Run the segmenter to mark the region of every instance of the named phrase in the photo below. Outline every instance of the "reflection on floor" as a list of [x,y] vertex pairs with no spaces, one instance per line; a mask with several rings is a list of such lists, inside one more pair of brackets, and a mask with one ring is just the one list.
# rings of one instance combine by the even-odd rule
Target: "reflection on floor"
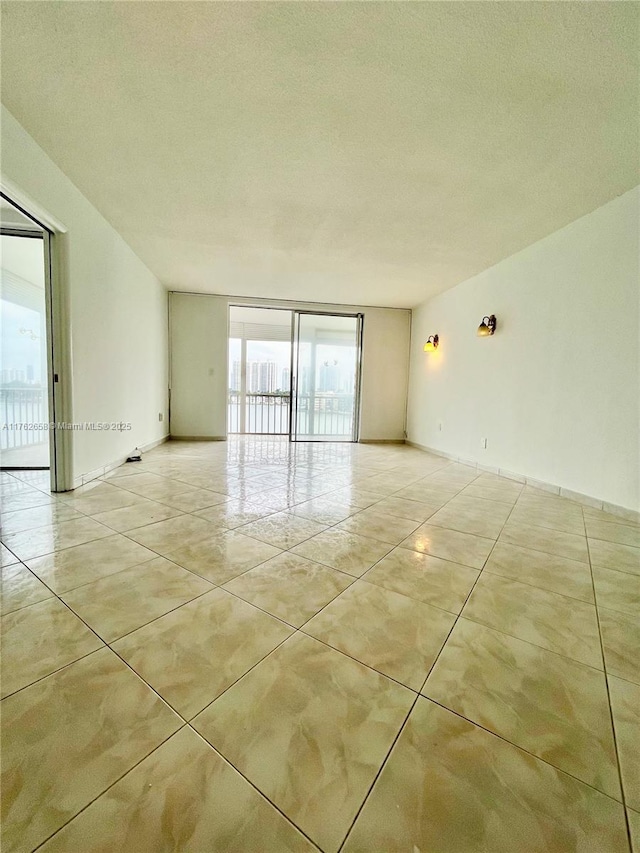
[[416,853],[630,851],[629,832],[640,852],[640,655],[640,525],[542,491],[403,446],[305,444],[255,437],[220,443],[168,443],[73,493],[48,495],[46,473],[2,475],[3,670],[2,695],[3,851],[173,851]]

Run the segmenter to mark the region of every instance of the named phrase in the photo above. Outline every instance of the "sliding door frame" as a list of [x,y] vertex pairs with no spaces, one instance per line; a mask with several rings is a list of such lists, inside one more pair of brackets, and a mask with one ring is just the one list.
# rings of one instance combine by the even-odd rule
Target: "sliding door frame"
[[60,276],[57,271],[60,263],[59,252],[61,247],[59,242],[66,229],[56,223],[45,224],[46,216],[39,218],[27,209],[31,205],[17,201],[21,195],[19,191],[10,189],[6,191],[4,185],[0,189],[0,196],[32,222],[36,228],[11,224],[0,229],[4,235],[43,239],[47,371],[48,423],[54,425],[48,429],[50,484],[51,492],[62,492],[73,488],[71,468],[72,450],[71,442],[73,430],[58,429],[60,421],[71,421],[69,408],[70,394],[65,398],[62,380],[66,374],[70,382],[70,371],[63,372],[63,365],[68,364],[68,348],[65,344],[69,332],[67,314],[65,310]]
[[[289,442],[319,441],[323,440],[301,439],[297,437],[298,388],[300,329],[300,320],[303,315],[353,318],[356,319],[356,361],[354,377],[354,389],[353,422],[351,437],[343,443],[357,443],[359,439],[361,399],[361,381],[364,314],[359,312],[317,311],[306,309],[292,309],[291,341],[292,341],[291,351],[289,433]],[[331,439],[325,439],[328,443]]]

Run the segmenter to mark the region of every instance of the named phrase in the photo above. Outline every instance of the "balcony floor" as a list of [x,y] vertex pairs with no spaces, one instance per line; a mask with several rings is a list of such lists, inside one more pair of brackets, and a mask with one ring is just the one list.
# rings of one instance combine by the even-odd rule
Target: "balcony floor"
[[49,468],[49,443],[47,441],[36,444],[30,444],[15,448],[0,450],[0,466],[3,468]]
[[2,475],[3,638],[2,729],[4,788],[3,851],[219,851],[225,853],[316,851],[355,853],[510,851],[629,853],[625,804],[632,833],[640,826],[640,659],[637,653],[640,592],[640,525],[534,488],[405,446],[304,443],[269,437],[235,437],[224,443],[169,442],[72,493],[50,496],[39,474]]

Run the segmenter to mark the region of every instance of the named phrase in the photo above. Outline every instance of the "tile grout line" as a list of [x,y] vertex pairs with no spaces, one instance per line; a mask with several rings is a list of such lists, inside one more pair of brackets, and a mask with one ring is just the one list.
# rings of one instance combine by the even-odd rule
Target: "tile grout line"
[[338,853],[341,853],[367,802],[375,786],[395,747],[407,725],[410,717],[418,701],[421,697],[419,692],[414,698],[408,711],[401,725],[375,774],[353,819],[349,825],[343,839],[338,848]]
[[390,758],[392,752],[407,724],[411,714],[420,697],[424,698],[429,701],[422,693],[430,675],[433,670],[453,631],[464,608],[480,578],[483,570],[498,540],[496,539],[494,544],[476,578],[438,653],[435,658],[419,691],[402,725],[381,764],[353,820],[348,829],[337,853],[341,852],[358,820],[370,796],[377,781]]
[[[422,693],[430,675],[434,668],[440,655],[444,649],[457,623],[460,618],[471,618],[463,616],[464,607],[469,599],[482,574],[486,570],[486,566],[490,559],[493,548],[487,558],[463,606],[436,659],[433,664],[427,677],[421,688],[420,693],[424,698],[445,709],[465,720],[471,724],[480,728],[495,736],[514,747],[530,755],[537,760],[541,761],[551,767],[555,770],[568,776],[574,779],[580,783],[584,784],[601,794],[608,797],[615,802],[620,802],[624,805],[624,799],[618,800],[610,795],[563,769],[558,767],[541,757],[536,755],[525,748],[511,741],[507,738],[489,729],[477,722],[466,717],[461,713]],[[564,659],[572,661],[585,666],[590,666],[574,659],[552,650],[545,649],[535,644],[524,641],[519,638],[491,626],[484,626],[510,637],[511,636],[536,647],[541,648]],[[623,798],[624,794],[618,760],[618,771],[620,778],[620,787]],[[589,667],[595,671],[604,674],[606,683],[606,672],[595,667]],[[510,516],[505,520],[502,530],[506,525]],[[495,542],[496,545],[499,539],[499,535]],[[626,811],[625,809],[625,820],[627,820]],[[597,613],[597,608],[594,604],[594,608]],[[595,589],[594,591],[594,601],[595,603]],[[475,624],[485,624],[479,622]],[[604,661],[604,652],[603,654],[603,663]],[[607,687],[607,696],[608,694],[608,685]],[[611,707],[609,702],[610,712]]]
[[[412,706],[410,713],[420,697],[439,705],[441,704],[422,693],[430,676],[452,633],[463,613],[464,608],[480,579],[482,575],[494,549],[498,542],[500,536],[519,500],[523,490],[521,490],[520,494],[507,518],[503,524],[500,533],[494,542],[494,544],[485,561],[461,608],[459,613],[456,617],[455,621],[431,667],[415,701]],[[604,796],[607,796],[615,802],[621,802],[586,782],[559,768],[540,757],[519,746],[506,738],[492,731],[465,717],[461,714],[443,705],[440,706],[466,720],[471,724],[480,728],[495,736],[514,747],[528,753],[534,758],[553,768],[555,771],[563,773],[581,783],[586,785]],[[387,762],[401,732],[399,732],[376,775],[375,779],[368,791],[341,845],[340,850],[342,849],[355,825],[355,824],[363,809],[383,768]],[[628,824],[628,818],[623,798],[622,802],[625,813],[625,820],[627,827],[627,832],[630,840],[630,832]],[[400,731],[405,728],[407,722],[410,715],[409,713]],[[622,795],[624,797],[621,779],[620,784]],[[566,656],[556,653],[561,657],[566,658]],[[601,673],[602,670],[595,670]],[[595,591],[594,593],[594,602],[595,600]],[[572,660],[570,657],[566,659]],[[594,609],[597,609],[594,604]]]
[[115,785],[141,764],[179,732],[188,727],[188,723],[183,723],[180,727],[170,734],[154,747],[145,755],[137,761],[114,781],[110,783],[101,791],[81,808],[72,816],[67,819],[64,823],[33,848],[30,853],[34,853],[59,833],[83,813],[94,803],[108,792]]
[[[96,583],[104,578],[98,578],[92,581],[89,581],[84,584],[82,584],[69,590],[64,590],[63,593],[59,594],[50,587],[24,563],[20,560],[19,561],[26,569],[37,578],[40,582],[44,584],[46,588],[50,590],[54,597],[58,598],[58,600],[62,602],[70,611],[72,613],[84,623],[98,638],[99,640],[109,646],[109,643],[105,640],[93,629],[86,623],[84,619],[77,614],[64,600],[61,596],[64,593],[69,592],[82,587],[90,585],[92,583]],[[178,605],[165,613],[164,613],[157,617],[155,617],[142,625],[138,626],[125,634],[119,637],[112,641],[113,643],[117,640],[122,639],[122,637],[127,636],[140,628],[145,627],[155,621],[161,618],[168,613],[173,612],[177,610],[184,605],[188,604],[192,601],[196,600],[212,590],[206,590],[205,592],[201,593],[188,601],[182,604]],[[358,577],[354,577],[348,573],[344,572],[342,573],[345,574],[349,576],[349,577],[353,577],[353,580],[345,590],[342,590],[338,593],[318,611],[306,620],[299,628],[288,623],[284,620],[280,620],[294,629],[294,632],[297,632],[315,616],[331,603],[345,591],[349,588],[358,580],[362,578],[362,576]],[[213,584],[213,588],[223,589],[223,585],[214,583],[208,579],[191,570],[187,569],[176,562],[175,565],[182,569],[191,573],[198,577],[203,579],[208,582]],[[226,592],[233,595],[248,604],[255,607],[273,618],[279,619],[279,617],[275,617],[270,613],[257,606],[243,598],[233,593],[229,590],[223,590]],[[133,566],[123,569],[117,572],[115,572],[110,575],[104,576],[105,578],[110,577],[114,577],[112,576],[116,575],[121,573],[119,572],[126,571],[131,568],[135,568],[136,566],[143,565],[147,562],[152,561],[150,560],[156,558],[152,558],[149,560],[141,562],[143,563],[138,563]],[[252,568],[246,570],[235,577],[239,577],[240,575],[252,570],[253,568],[257,568],[259,565],[263,565],[266,562],[268,562],[268,560],[273,558],[269,558],[263,561],[255,566],[251,567]],[[90,544],[94,542],[100,541],[100,538],[95,540],[89,540],[88,542],[82,543],[76,546],[69,546],[69,548],[78,547],[85,544]],[[168,558],[158,552],[152,552],[157,554],[157,556],[167,560],[170,562],[175,562]],[[330,529],[337,527],[335,526],[341,522],[337,522],[332,525],[330,525],[324,530],[320,532],[325,532]],[[394,492],[382,498],[373,503],[378,503],[386,499],[397,492]],[[122,533],[123,536],[136,544],[142,544],[137,542],[137,540],[131,539],[131,537],[126,536],[126,533]],[[383,558],[379,560],[366,570],[364,574],[365,574]],[[43,555],[38,555],[38,557],[31,557],[27,559],[37,559],[42,556],[49,556],[49,554]],[[353,514],[356,515],[363,511],[369,507],[360,508],[357,513]],[[294,553],[287,549],[283,549],[282,553]],[[48,676],[41,676],[43,677],[35,680],[35,681],[30,683],[35,683]],[[16,610],[10,612],[16,612],[21,609],[26,609],[24,608],[19,608]],[[314,536],[320,534],[313,534],[309,539],[314,538]],[[391,549],[392,550],[397,547],[401,547],[398,544]],[[18,689],[21,690],[31,685],[25,685],[25,687]],[[425,479],[431,475],[425,475],[427,476],[419,479]],[[57,670],[52,671],[56,672],[65,667],[61,667]],[[403,486],[397,491],[401,491],[405,487]],[[297,543],[296,545],[291,547],[297,547],[297,545],[303,543]],[[186,515],[191,515],[191,513],[183,513]],[[34,602],[35,605],[42,602]],[[470,482],[474,482],[477,477]],[[341,571],[336,569],[332,569],[335,571]],[[31,605],[26,605],[26,607],[33,606]],[[151,552],[153,549],[148,548]],[[466,485],[461,488],[466,488]],[[383,543],[386,544],[392,544],[390,543]],[[68,550],[66,549],[59,549],[62,550]],[[82,659],[81,657],[76,660]],[[261,539],[256,541],[262,541]],[[56,553],[55,551],[50,553]],[[299,556],[298,554],[293,556]],[[326,568],[332,568],[331,566]],[[71,664],[65,664],[66,666]],[[15,693],[20,691],[14,691]],[[13,693],[8,695],[14,695]],[[108,538],[106,537],[100,537],[103,538]],[[146,546],[140,546],[143,547],[148,547]],[[449,611],[443,611],[446,612],[451,612]],[[447,465],[443,467],[448,467]],[[437,470],[442,470],[441,468]],[[303,541],[308,541],[308,539]],[[270,544],[269,542],[265,544]],[[323,565],[322,563],[318,565]],[[42,600],[47,600],[46,598]],[[53,674],[52,672],[48,674]],[[7,696],[3,698],[8,698]],[[8,613],[5,615],[9,615]],[[73,663],[73,661],[69,663]],[[449,499],[452,500],[453,498]],[[245,535],[247,534],[242,534]],[[199,540],[202,541],[204,540]],[[84,657],[86,656],[81,656]],[[373,670],[376,671],[378,670]]]
[[[470,591],[465,600],[465,602],[456,617],[453,625],[451,630],[448,635],[443,644],[431,667],[430,668],[429,673],[425,679],[425,681],[424,681],[421,689],[423,689],[425,685],[429,675],[433,669],[433,668],[446,644],[450,636],[453,629],[457,623],[458,619],[461,617],[464,607],[469,599],[469,598],[480,578],[482,574],[494,548],[498,541],[500,534],[498,534],[498,536],[494,541],[494,543],[482,567],[479,572],[477,577],[472,586]],[[372,785],[370,790],[372,789],[378,776],[382,771],[382,769],[387,761],[388,757],[401,733],[404,729],[408,720],[412,710],[421,694],[418,692],[414,701],[397,735],[396,736],[387,756],[382,763],[378,771],[378,774],[376,775],[376,779]],[[294,632],[288,637],[287,637],[273,649],[264,656],[261,660],[256,662],[251,668],[252,669],[260,663],[267,657],[277,649],[281,645],[287,641],[292,635],[293,637],[295,633],[301,633],[305,636],[308,636],[302,629],[307,623],[311,619],[316,615],[317,615],[317,613],[308,620],[303,625],[298,628],[294,627],[296,626],[290,626],[294,628]],[[352,577],[353,577],[353,579],[349,586],[345,588],[345,590],[340,591],[331,601],[326,603],[318,612],[318,613],[326,607],[337,598],[347,589],[350,589],[352,585],[356,583],[357,580],[361,580],[366,573],[381,560],[385,558],[381,556],[381,558],[362,574],[364,575],[354,577],[345,572],[344,574],[346,574]],[[397,494],[398,491],[402,491],[406,486],[402,486],[394,492],[388,494],[380,498],[368,507],[363,507],[358,509],[358,511],[351,516],[348,517],[353,517],[358,515],[360,513],[369,508],[374,506],[379,503],[380,503]],[[469,485],[482,476],[480,473],[479,475],[475,477],[472,481],[464,486],[462,486],[460,490],[447,501],[443,506],[450,502],[449,501],[454,499],[457,496]],[[151,687],[145,680],[141,678],[141,676],[132,669],[125,661],[125,663],[133,673],[152,689],[154,693],[159,696],[160,699],[167,704],[165,700],[154,690]],[[520,494],[518,498],[512,507],[512,508],[507,519],[503,525],[501,530],[504,529],[506,522],[510,517],[521,495],[523,490],[521,488],[520,493]],[[270,514],[274,514],[277,512],[284,512],[291,513],[292,507],[298,505],[296,504],[291,505],[293,506],[289,506],[284,510],[277,510]],[[336,527],[340,522],[337,522],[333,524],[326,527],[325,530],[324,530],[320,532],[325,532],[332,529]],[[369,794],[368,793],[360,808],[353,823],[354,823],[358,816],[367,799]],[[346,841],[349,834],[353,825],[354,824],[352,824],[346,835],[342,845],[340,846],[342,847]],[[191,602],[186,602],[183,604],[179,605],[171,611],[167,612],[172,612],[189,603]],[[207,594],[210,590],[207,590],[199,596],[197,596],[193,599],[189,600],[191,601],[195,600],[203,595]],[[293,554],[293,552],[289,549],[283,549],[282,553]],[[213,587],[215,589],[223,589],[222,585],[218,584],[214,584]],[[418,481],[426,479],[431,475],[429,474],[428,474],[423,477],[419,478],[419,480],[414,482],[420,482]],[[183,514],[194,515],[199,510],[195,510],[187,513],[183,513]],[[391,551],[402,546],[399,544],[397,545],[393,545],[391,549]],[[353,660],[362,665],[367,666],[367,664],[364,664],[360,661],[356,661],[358,660],[354,658],[350,658]],[[339,650],[336,650],[338,653],[345,654],[346,657],[351,657],[351,656]],[[272,802],[261,792],[259,792],[262,797],[266,799],[267,799],[268,802]],[[379,671],[372,667],[368,667],[371,669],[375,672],[378,673],[378,672]],[[111,649],[111,646],[107,643],[106,645],[113,651],[117,654],[118,653],[114,651],[116,650]],[[383,677],[387,678],[391,677],[385,675],[384,673],[380,673]],[[428,519],[421,523],[417,525],[419,526],[427,522],[429,520]],[[234,682],[235,685],[239,679],[244,677],[246,673]],[[251,571],[251,568],[255,568],[258,566],[254,566],[244,571]],[[202,576],[197,574],[197,572],[191,572],[194,574],[199,577],[203,577]],[[337,491],[340,489],[345,487],[341,486],[336,489],[333,491]],[[274,617],[273,614],[268,614],[273,618],[274,618],[278,619],[280,617]],[[438,470],[442,470],[449,466],[444,465],[442,469],[435,469]],[[230,762],[222,756],[223,760],[227,761],[227,763],[231,764],[231,762]],[[470,720],[469,722],[474,725],[479,725]],[[312,538],[316,535],[321,535],[319,534],[314,534],[308,538]],[[160,554],[158,556],[164,557],[164,559],[170,559]],[[190,727],[192,726],[190,724],[187,720],[186,724]],[[429,701],[434,701],[429,699],[429,697],[426,697],[422,697],[425,698]],[[323,494],[327,496],[331,493],[329,492],[325,493]],[[225,693],[228,688],[234,685],[228,685],[230,686],[223,691]],[[255,789],[255,786],[249,781],[251,780],[246,780],[252,785]],[[518,748],[516,744],[511,744],[517,747],[516,748],[521,749],[523,748],[519,747]],[[53,593],[53,595],[59,598],[59,596],[55,593]],[[211,746],[217,754],[217,750],[211,745]],[[542,760],[544,759],[540,759],[536,756],[533,756],[538,760]],[[329,645],[329,644],[324,644],[326,645],[330,648],[334,648],[330,646]],[[495,733],[491,732],[495,736],[500,737],[499,735],[495,735]],[[179,732],[184,726],[183,726],[178,729]],[[119,531],[114,531],[114,533],[119,533]],[[336,571],[341,571],[338,569],[333,569]],[[86,806],[80,811],[82,811],[88,806]],[[281,810],[276,807],[276,808],[279,812]],[[301,501],[300,503],[307,502],[305,501]],[[407,498],[407,500],[411,500],[411,498]],[[123,535],[127,535],[122,533],[119,535]],[[22,563],[21,559],[18,563]],[[192,570],[186,569],[184,570],[188,571]],[[231,591],[225,590],[223,591],[227,592]],[[395,680],[391,678],[391,680],[395,682]],[[397,682],[395,683],[401,684],[401,682]],[[182,719],[181,715],[177,715]],[[511,743],[510,741],[506,741],[507,743]],[[159,747],[155,747],[153,751]],[[291,823],[290,819],[286,819]],[[137,565],[143,565],[143,563],[139,564]],[[243,574],[246,572],[243,572],[239,574]],[[63,603],[68,607],[64,601]],[[319,642],[324,642],[321,640],[319,640]],[[201,714],[202,711],[197,712]],[[452,711],[452,713],[457,713],[454,711]],[[320,497],[320,495],[318,496],[313,496],[316,497]],[[94,541],[100,541],[98,540],[91,540]],[[300,555],[293,555],[296,556],[302,556]],[[131,771],[129,770],[128,769],[127,773]],[[244,780],[245,779],[247,778],[243,776]],[[313,498],[308,499],[311,500],[315,498]],[[161,500],[157,502],[161,503]],[[134,540],[130,540],[134,542],[136,541]],[[297,546],[291,546],[292,548]],[[261,563],[257,565],[262,565],[262,563]],[[325,565],[320,563],[319,565]],[[30,571],[32,570],[29,570],[27,566],[26,568]],[[211,583],[211,580],[207,582]],[[247,603],[251,604],[253,603],[249,602]],[[255,607],[257,605],[251,605]],[[401,685],[405,687],[407,686],[405,685]],[[410,688],[406,688],[410,690],[412,689]],[[480,726],[478,727],[482,728],[484,727]],[[553,768],[557,770],[559,769],[557,768]],[[334,568],[332,567],[326,567],[329,568]],[[137,630],[137,628],[132,630]],[[269,517],[267,516],[262,516],[265,517]],[[302,540],[305,541],[309,541],[307,540]],[[389,543],[384,543],[387,544],[391,544]],[[443,611],[446,612],[450,612],[448,611]],[[156,617],[159,618],[163,618],[161,617]],[[149,623],[144,623],[147,624],[151,624]],[[562,772],[566,772],[564,771],[559,771]],[[587,783],[582,783],[585,784],[589,784]],[[141,526],[145,526],[147,525],[143,525]],[[350,531],[346,531],[344,532],[348,532]],[[86,543],[82,543],[80,544],[84,544]],[[296,544],[300,544],[302,543],[298,543]],[[75,546],[71,546],[69,547],[73,547]],[[178,564],[176,563],[176,565],[180,565]],[[184,568],[186,567],[182,567],[180,568]],[[205,580],[209,580],[207,579],[205,578]],[[593,584],[593,580],[592,578],[592,582]],[[256,609],[260,609],[262,608],[258,608]],[[266,612],[268,611],[264,611],[262,612]],[[161,615],[165,615],[167,614],[163,614]],[[120,637],[117,639],[121,639]],[[438,704],[440,703],[436,703],[434,704]],[[204,707],[208,707],[210,706],[206,706]],[[465,718],[463,717],[463,719],[467,719]],[[566,775],[570,775],[572,774],[568,774]],[[58,831],[60,830],[56,830],[56,832]],[[438,510],[434,511],[437,512]],[[43,585],[47,586],[46,584]],[[171,737],[172,735],[168,736]],[[126,775],[126,772],[125,774],[122,775]],[[120,657],[119,654],[118,657]],[[257,787],[256,790],[258,790]],[[274,487],[277,488],[279,487]],[[238,528],[233,528],[236,529]],[[446,529],[448,528],[443,528]],[[242,534],[245,535],[247,534]],[[125,537],[128,538],[130,537]],[[153,549],[148,549],[151,550]],[[267,561],[262,561],[265,562]],[[240,599],[243,600],[245,599]],[[70,611],[73,612],[75,611]],[[76,615],[78,614],[73,614]],[[156,620],[151,620],[154,621]],[[279,620],[282,621],[284,620]],[[144,626],[139,626],[142,627]],[[318,638],[313,638],[316,639]],[[218,698],[220,697],[215,697]],[[214,701],[216,700],[211,700]],[[211,704],[213,703],[208,703]],[[450,710],[452,709],[447,709]],[[461,716],[463,715],[458,715]],[[143,760],[145,759],[140,759]],[[133,765],[136,766],[138,765]],[[129,768],[132,769],[134,768]],[[581,781],[583,780],[578,780]],[[599,789],[594,789],[597,790]],[[604,792],[599,792],[602,793]],[[286,814],[285,817],[286,818]]]
[[[9,695],[12,696],[45,679],[104,649],[107,649],[117,657],[134,676],[151,690],[162,704],[166,706],[180,719],[182,724],[124,772],[91,800],[54,832],[36,846],[33,851],[38,849],[51,838],[59,832],[94,802],[102,796],[129,773],[181,730],[188,727],[207,743],[222,759],[232,766],[234,770],[259,793],[261,797],[280,812],[290,824],[307,837],[297,825],[289,818],[262,792],[243,774],[211,744],[196,731],[191,724],[192,720],[213,703],[215,699],[188,720],[173,706],[139,673],[123,658],[117,650],[112,647],[111,643],[116,642],[120,637],[110,643],[102,639],[95,630],[71,609],[63,600],[59,599],[65,607],[85,624],[85,625],[103,644],[100,648],[96,649],[40,678]],[[273,649],[251,667],[252,670],[276,649]],[[291,634],[277,645],[280,646],[290,638]],[[243,678],[246,673],[242,674],[234,683]],[[223,692],[227,691],[233,685],[229,685]]]
[[229,758],[225,756],[199,732],[189,723],[186,725],[215,752],[217,756],[227,764],[247,783],[257,792],[259,796],[269,804],[292,826],[311,843],[316,850],[323,852],[317,843],[303,830],[275,803],[232,763]]
[[[633,844],[629,819],[626,802],[626,795],[622,772],[614,712],[612,705],[604,643],[602,632],[596,587],[591,558],[591,551],[588,537],[586,537],[594,599],[598,632],[603,663],[604,682],[606,691],[613,744],[620,787],[622,804],[629,851],[633,851]],[[586,529],[583,510],[583,521]]]
[[[311,618],[313,618],[335,600],[345,591],[355,584],[357,580],[361,579],[362,578],[354,577],[352,582],[349,586],[345,588],[345,590],[340,591],[337,595],[328,602],[318,611],[311,617],[299,628],[295,626],[290,626],[294,628],[294,632],[287,637],[273,649],[264,656],[261,660],[256,662],[251,668],[248,672],[255,668],[257,666],[264,661],[269,657],[279,648],[283,645],[294,636],[299,633],[303,634],[303,636],[309,636],[306,634],[300,629],[309,622]],[[409,716],[418,699],[419,697],[420,699],[420,693],[415,691],[410,691],[416,693],[415,697],[404,721],[399,730],[389,751],[390,752],[392,748],[404,727]],[[227,692],[233,685],[230,685],[219,696],[214,699],[206,706],[194,716],[194,720],[196,715],[197,716],[201,713],[202,713],[209,707],[215,703],[216,700],[220,698],[220,696]],[[253,787],[255,787],[251,781],[233,765],[232,766],[241,774],[242,778],[249,782],[252,786]],[[376,775],[376,780],[386,761],[386,757],[385,757]],[[368,668],[375,672],[383,677],[388,678],[388,676],[386,676],[382,673],[378,673],[378,671],[371,667],[366,667]],[[247,673],[243,673],[243,675],[238,678],[234,683],[235,684],[237,683],[244,678]],[[324,529],[326,530],[331,529],[335,527],[336,525],[340,523],[341,522],[336,522],[335,524],[331,525]],[[361,808],[364,806],[364,802],[365,802],[368,796],[368,792],[365,798],[365,799],[361,805],[360,809],[359,809],[357,814],[356,817],[357,819],[357,816],[360,812]],[[379,499],[378,501],[373,504],[378,503],[396,493],[394,492],[384,498]],[[256,788],[263,797],[265,797],[271,804],[271,800],[268,799],[264,793],[260,791]],[[366,664],[362,664],[362,662],[355,659],[351,658],[355,662],[361,665],[367,666]],[[341,849],[350,831],[350,829],[349,829],[342,844],[340,845],[340,849]],[[281,553],[293,553],[290,549],[286,549]],[[341,650],[333,650],[340,654],[344,654],[346,653],[339,651]],[[368,509],[370,507],[365,507],[359,510],[361,513],[364,509]],[[406,685],[400,685],[407,689],[411,690],[411,688],[406,688]],[[273,806],[277,808],[278,812],[280,809],[272,803]],[[327,643],[323,645],[327,645],[328,648],[332,648],[333,649],[334,648],[330,646],[329,647]],[[295,545],[291,547],[297,547],[297,544],[301,544],[303,543],[298,543]],[[383,559],[382,557],[376,562],[380,562],[381,559]],[[350,656],[349,655],[345,655],[345,656],[350,658]],[[374,783],[373,782],[371,787],[372,787],[375,782],[374,778]],[[251,572],[251,569],[246,570]],[[214,748],[212,744],[211,747],[215,749],[215,746]],[[372,564],[376,566],[377,563]],[[250,602],[245,602],[250,604],[252,603]],[[274,615],[272,614],[267,614],[272,616]],[[400,489],[396,491],[400,491],[402,489]],[[356,515],[360,513],[358,513],[353,514]],[[240,595],[236,597],[240,598]],[[266,611],[262,611],[266,613],[268,612]],[[316,638],[312,638],[316,640],[318,639]],[[389,679],[393,681],[395,680],[393,679]],[[296,823],[292,825],[296,826]],[[313,537],[309,537],[309,539],[314,537],[312,536]],[[224,591],[231,592],[227,590],[226,590]],[[320,535],[318,534],[313,534],[316,535]],[[309,541],[307,540],[302,540],[305,541]],[[389,543],[384,543],[387,544],[391,544]],[[393,547],[397,547],[399,546],[395,546]],[[266,562],[268,561],[264,561],[262,562]],[[217,588],[221,588],[223,587],[219,587]],[[290,623],[286,623],[284,624],[288,624]],[[369,571],[370,569],[366,570]],[[244,599],[240,599],[243,600],[244,602]],[[224,759],[227,760],[228,762],[228,759]],[[455,497],[455,496],[456,495],[452,496]],[[290,821],[290,822],[294,823],[291,821]],[[324,532],[326,531],[321,531]],[[269,544],[271,543],[266,543]],[[297,556],[299,555],[294,555]],[[261,565],[263,564],[258,564]],[[318,564],[321,565],[323,564]],[[347,574],[349,573],[344,573]],[[255,606],[257,605],[252,605]],[[257,608],[260,609],[262,608]],[[447,612],[449,611],[444,611]],[[443,646],[444,648],[444,643]],[[355,818],[354,821],[355,823]]]
[[614,802],[619,805],[623,805],[622,800],[613,796],[598,788],[593,784],[586,781],[564,769],[553,764],[549,761],[537,755],[524,747],[509,740],[505,736],[498,733],[475,721],[470,719],[460,712],[445,705],[441,702],[430,697],[422,695],[422,698],[453,714],[471,725],[482,730],[512,747],[528,755],[537,761],[542,763],[559,773],[572,779],[580,785],[583,785]]

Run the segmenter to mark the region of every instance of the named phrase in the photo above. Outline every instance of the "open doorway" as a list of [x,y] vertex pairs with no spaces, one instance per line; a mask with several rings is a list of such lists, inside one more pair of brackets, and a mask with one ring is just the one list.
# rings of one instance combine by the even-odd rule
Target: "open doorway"
[[228,433],[234,434],[288,435],[291,441],[357,441],[358,432],[362,315],[353,315],[239,306],[229,306]]
[[293,327],[292,389],[292,411],[290,435],[292,441],[357,441],[358,435],[361,346],[363,317],[359,313],[354,315],[295,311]]
[[0,351],[0,467],[5,470],[45,470],[50,468],[51,449],[49,369],[49,327],[48,232],[2,195],[0,199],[0,336],[2,341]]
[[229,317],[229,357],[228,432],[238,434],[288,435],[290,422],[291,379],[290,375],[291,359],[291,311],[274,309],[231,306]]

